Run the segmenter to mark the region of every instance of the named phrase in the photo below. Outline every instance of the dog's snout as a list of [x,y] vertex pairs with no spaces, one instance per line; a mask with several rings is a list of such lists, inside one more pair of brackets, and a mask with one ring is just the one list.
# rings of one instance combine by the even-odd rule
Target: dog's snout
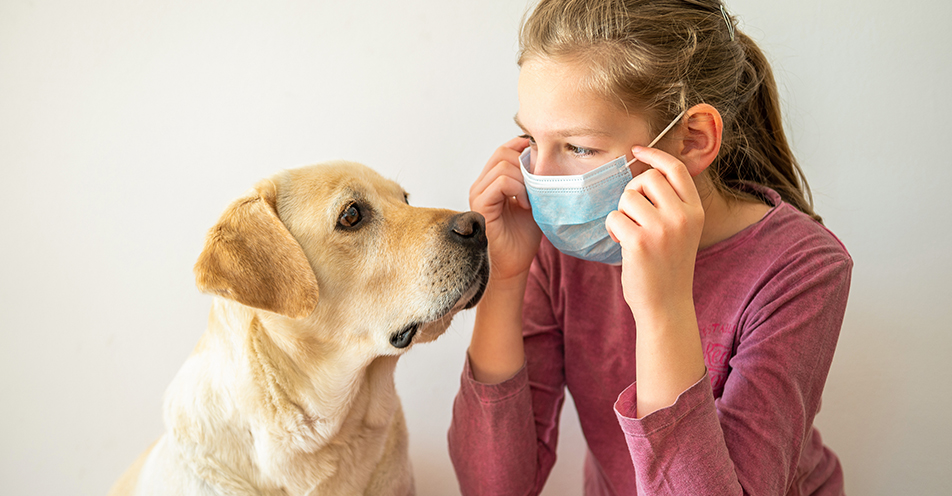
[[487,246],[487,240],[485,232],[485,218],[479,213],[470,211],[453,216],[450,220],[449,224],[451,232],[451,238],[464,243],[475,245],[481,248]]

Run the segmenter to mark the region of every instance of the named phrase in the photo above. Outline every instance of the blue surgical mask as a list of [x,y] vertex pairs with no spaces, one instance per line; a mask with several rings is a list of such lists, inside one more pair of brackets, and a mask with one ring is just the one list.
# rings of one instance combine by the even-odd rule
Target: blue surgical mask
[[[634,159],[627,163],[624,155],[584,174],[565,176],[538,176],[531,173],[530,152],[528,148],[520,156],[522,172],[534,220],[548,240],[562,253],[581,259],[615,265],[622,264],[622,253],[620,244],[612,240],[605,226],[607,215],[618,208],[618,204],[627,184],[633,178],[629,167]],[[682,118],[683,112],[647,146],[652,147]]]

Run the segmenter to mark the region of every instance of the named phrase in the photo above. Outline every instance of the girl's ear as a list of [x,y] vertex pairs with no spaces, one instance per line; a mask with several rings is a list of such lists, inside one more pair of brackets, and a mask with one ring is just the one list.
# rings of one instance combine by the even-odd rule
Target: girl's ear
[[718,111],[712,106],[708,104],[699,104],[687,109],[685,123],[681,128],[681,132],[679,137],[680,159],[687,167],[692,177],[699,175],[716,159],[721,145],[723,126],[723,121]]

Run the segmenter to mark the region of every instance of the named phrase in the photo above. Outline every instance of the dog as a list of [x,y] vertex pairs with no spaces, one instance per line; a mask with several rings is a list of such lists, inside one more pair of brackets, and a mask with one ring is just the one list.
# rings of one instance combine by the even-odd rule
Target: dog
[[482,296],[490,272],[484,219],[479,213],[412,207],[403,188],[361,164],[339,161],[284,171],[264,181],[228,206],[209,233],[194,269],[198,289],[214,295],[207,330],[166,391],[164,402],[165,433],[116,481],[110,495],[408,495],[414,492],[405,421],[393,381],[397,359],[414,345],[435,340],[446,330],[456,312],[473,307]]

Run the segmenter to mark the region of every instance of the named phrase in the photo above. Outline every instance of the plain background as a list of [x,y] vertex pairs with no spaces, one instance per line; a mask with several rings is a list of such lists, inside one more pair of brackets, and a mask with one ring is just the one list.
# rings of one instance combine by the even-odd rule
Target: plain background
[[[165,388],[203,332],[211,298],[196,291],[191,270],[207,231],[225,206],[261,178],[283,169],[335,158],[359,160],[403,184],[415,205],[467,209],[468,188],[493,150],[516,133],[516,31],[527,4],[519,1],[264,1],[0,0],[0,240],[0,458],[0,494],[101,495],[162,430],[161,399]],[[844,464],[849,494],[952,494],[952,399],[948,361],[952,353],[952,257],[952,161],[949,157],[952,2],[945,1],[803,0],[796,2],[734,1],[727,6],[771,58],[783,94],[787,129],[827,224],[845,243],[856,260],[849,307],[817,425]],[[444,439],[472,324],[472,312],[460,316],[443,339],[410,352],[398,366],[397,379],[411,433],[411,451],[420,496],[458,494]],[[584,447],[570,401],[565,412],[560,456],[545,495],[580,495]]]

